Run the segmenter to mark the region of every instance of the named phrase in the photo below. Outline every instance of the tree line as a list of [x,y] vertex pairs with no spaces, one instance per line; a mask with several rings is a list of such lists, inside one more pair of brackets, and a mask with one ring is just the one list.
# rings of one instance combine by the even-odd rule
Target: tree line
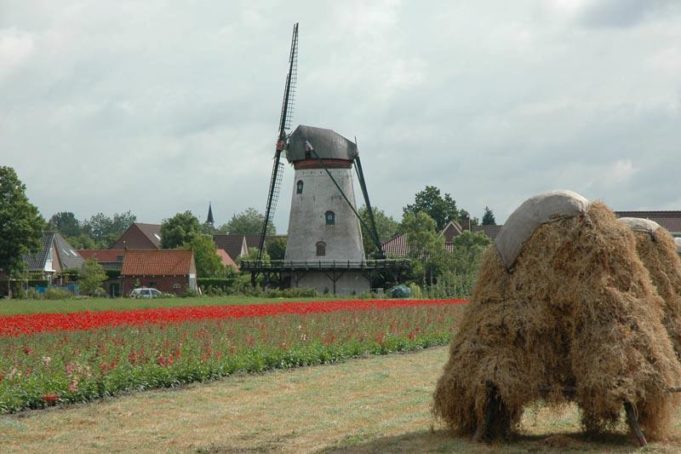
[[[428,186],[414,195],[414,201],[403,208],[402,219],[398,221],[379,208],[372,208],[379,241],[384,242],[399,234],[406,235],[410,258],[413,263],[412,280],[426,287],[468,277],[475,272],[482,249],[490,242],[483,233],[472,233],[471,228],[480,224],[493,226],[496,222],[492,210],[486,206],[481,221],[466,210],[458,207],[453,197],[434,186]],[[72,212],[57,212],[46,222],[25,195],[25,187],[11,167],[0,167],[0,272],[10,275],[22,269],[24,255],[35,252],[40,248],[40,238],[45,230],[60,232],[76,249],[109,248],[136,220],[136,216],[129,211],[108,216],[100,213],[79,221]],[[161,223],[161,248],[188,248],[194,250],[198,276],[223,276],[232,272],[224,267],[216,254],[212,235],[220,233],[260,235],[265,217],[253,207],[233,215],[229,221],[217,228],[201,222],[189,211],[179,213]],[[274,225],[270,222],[267,229],[267,257],[272,260],[284,258],[286,243],[285,237],[277,237]],[[453,251],[446,251],[442,230],[451,221],[457,222],[467,230],[455,239]],[[363,225],[370,225],[367,207],[361,207],[358,211],[364,222],[362,226],[365,251],[368,257],[375,255],[378,249]]]

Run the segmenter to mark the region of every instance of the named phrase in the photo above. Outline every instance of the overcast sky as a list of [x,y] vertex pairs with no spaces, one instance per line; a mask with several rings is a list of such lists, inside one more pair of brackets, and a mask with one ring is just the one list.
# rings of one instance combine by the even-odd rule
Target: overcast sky
[[[72,211],[80,218],[131,210],[141,222],[157,223],[187,209],[203,220],[211,200],[217,225],[250,206],[264,210],[293,23],[301,22],[298,91],[293,123],[331,128],[358,142],[372,203],[399,219],[402,207],[427,185],[438,186],[477,218],[488,205],[501,223],[526,198],[549,189],[570,189],[620,210],[651,209],[680,210],[681,106],[681,2],[657,0],[340,1],[170,1],[0,0],[0,165],[13,166],[28,189],[28,196],[46,218],[59,211]],[[294,169],[287,166],[275,222],[279,232],[286,230]]]

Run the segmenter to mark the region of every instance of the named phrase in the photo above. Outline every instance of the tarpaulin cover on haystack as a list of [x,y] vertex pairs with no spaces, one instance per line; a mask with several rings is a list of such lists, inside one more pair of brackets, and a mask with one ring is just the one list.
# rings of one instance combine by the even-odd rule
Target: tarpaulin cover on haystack
[[670,417],[678,402],[676,395],[668,392],[670,386],[681,384],[681,368],[663,321],[665,302],[658,294],[643,263],[637,254],[635,234],[602,203],[591,203],[578,194],[568,191],[554,191],[528,199],[510,216],[493,245],[484,253],[477,282],[460,328],[450,347],[450,355],[434,394],[434,413],[457,433],[484,440],[505,437],[516,430],[524,407],[540,400],[552,405],[574,400],[580,407],[584,429],[591,432],[603,431],[618,421],[624,407],[630,426],[643,445],[645,439],[638,429],[642,427],[649,439],[666,435]]

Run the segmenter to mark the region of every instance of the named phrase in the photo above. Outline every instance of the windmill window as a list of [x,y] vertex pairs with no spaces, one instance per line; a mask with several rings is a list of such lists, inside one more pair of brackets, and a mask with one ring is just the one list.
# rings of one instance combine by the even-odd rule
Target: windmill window
[[326,243],[322,241],[316,243],[316,256],[325,256],[326,254]]
[[335,213],[332,211],[328,211],[325,213],[325,217],[326,225],[334,225],[335,223]]
[[297,194],[302,194],[303,190],[303,188],[304,184],[302,180],[298,180],[297,183],[297,191],[296,189]]

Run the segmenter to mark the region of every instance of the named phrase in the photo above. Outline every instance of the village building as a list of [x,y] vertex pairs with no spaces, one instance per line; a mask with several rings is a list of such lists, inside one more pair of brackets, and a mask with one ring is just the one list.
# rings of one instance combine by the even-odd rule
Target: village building
[[112,246],[111,249],[161,249],[161,224],[133,223]]
[[84,263],[83,257],[58,233],[50,232],[42,234],[41,247],[37,253],[24,256],[24,260],[27,266],[27,270],[33,279],[39,279],[47,281],[47,285],[65,285],[69,279],[66,275],[68,270],[80,271]]
[[127,250],[124,255],[120,277],[122,294],[127,295],[134,289],[142,286],[155,288],[166,293],[172,293],[178,295],[197,290],[197,280],[194,253],[190,250],[170,249],[162,250]]

